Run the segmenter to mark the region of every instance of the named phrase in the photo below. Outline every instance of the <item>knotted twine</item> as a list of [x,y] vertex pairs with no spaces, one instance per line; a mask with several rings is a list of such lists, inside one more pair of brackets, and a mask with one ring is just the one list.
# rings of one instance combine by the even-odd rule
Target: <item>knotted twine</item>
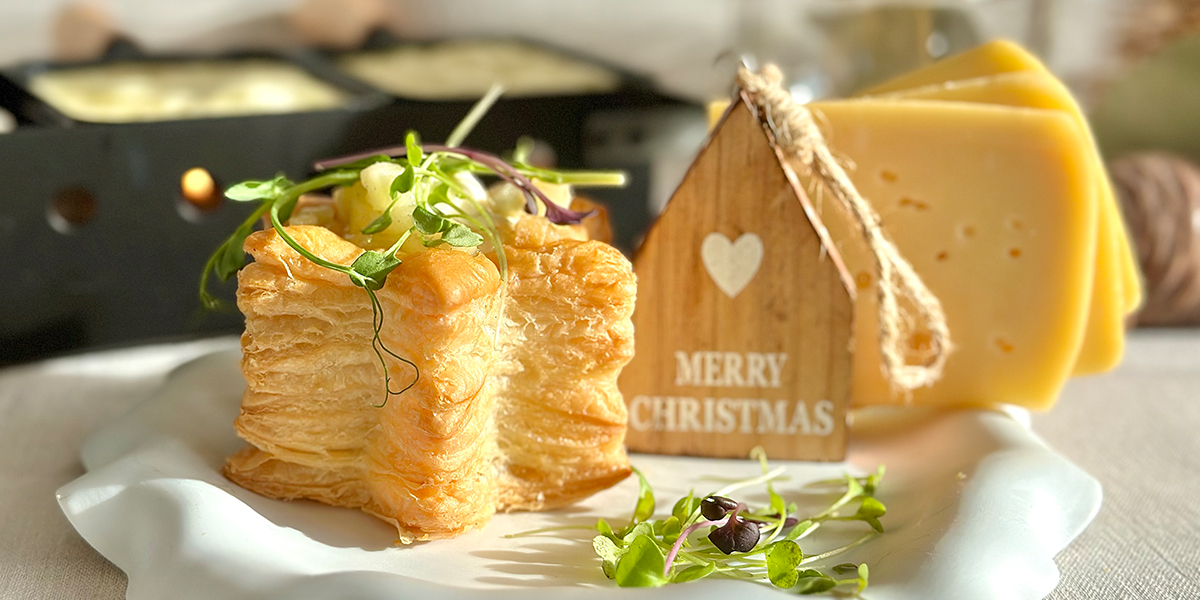
[[[884,374],[894,389],[907,392],[932,384],[940,378],[950,349],[949,331],[940,301],[929,290],[910,264],[883,231],[878,214],[856,189],[841,165],[831,152],[810,110],[796,101],[782,85],[782,74],[776,65],[768,64],[758,74],[743,66],[738,69],[738,83],[757,107],[766,127],[770,129],[776,144],[787,157],[796,161],[825,188],[850,215],[869,248],[878,271],[877,295],[880,348]],[[916,328],[918,322],[929,334],[928,346],[908,343]],[[921,364],[908,364],[909,347],[918,352]]]

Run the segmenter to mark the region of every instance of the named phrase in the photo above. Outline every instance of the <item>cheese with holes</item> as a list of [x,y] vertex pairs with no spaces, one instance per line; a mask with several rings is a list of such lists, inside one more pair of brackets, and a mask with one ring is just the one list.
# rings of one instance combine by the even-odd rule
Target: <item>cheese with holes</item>
[[[1064,111],[1015,108],[956,102],[845,100],[810,105],[821,114],[830,146],[854,164],[850,176],[861,193],[875,206],[889,235],[943,304],[954,344],[942,380],[905,398],[893,392],[883,377],[878,346],[874,265],[859,235],[829,200],[815,202],[829,231],[859,287],[856,304],[853,396],[855,404],[904,403],[945,406],[1017,404],[1037,409],[1049,408],[1072,371],[1083,340],[1092,292],[1097,246],[1097,185],[1087,136],[1077,121]],[[909,343],[918,349],[928,338],[917,333]]]
[[[867,90],[866,95],[878,95],[972,79],[1012,73],[1033,73],[1054,79],[1044,65],[1017,44],[1003,40],[996,40],[896,78]],[[1108,219],[1118,224],[1118,256],[1121,271],[1123,302],[1127,313],[1133,312],[1142,302],[1142,290],[1136,260],[1128,240],[1110,184],[1105,176],[1101,183],[1101,211],[1109,215]],[[1086,122],[1078,105],[1064,88],[1060,91],[1051,90],[1051,95],[1039,94],[1044,107],[1062,108],[1071,112],[1086,129]],[[1002,93],[992,98],[989,103],[1031,106],[1036,97],[1020,91],[1006,96]],[[967,99],[972,90],[967,89],[957,98],[966,101],[983,101]]]
[[[1096,273],[1085,336],[1072,374],[1079,375],[1101,372],[1112,368],[1120,361],[1124,348],[1124,320],[1129,311],[1135,309],[1140,297],[1136,271],[1131,265],[1132,255],[1122,220],[1099,154],[1088,135],[1093,171],[1100,187]],[[1043,71],[1030,70],[924,86],[867,97],[883,101],[890,99],[911,99],[940,100],[1060,110],[1072,115],[1086,132],[1086,123],[1069,92],[1062,83]],[[1125,289],[1133,290],[1133,294],[1125,295]]]

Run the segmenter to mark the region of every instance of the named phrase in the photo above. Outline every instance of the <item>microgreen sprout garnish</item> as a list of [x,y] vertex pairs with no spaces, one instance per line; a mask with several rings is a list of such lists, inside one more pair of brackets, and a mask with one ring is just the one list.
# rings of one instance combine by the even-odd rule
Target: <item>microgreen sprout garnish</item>
[[[436,144],[426,144],[419,149],[432,154],[446,155],[446,159],[439,175],[455,171],[464,171],[475,174],[495,176],[515,186],[525,195],[527,213],[538,214],[538,200],[544,206],[546,217],[555,224],[577,224],[592,212],[580,212],[558,205],[532,183],[534,178],[551,183],[584,186],[620,186],[625,184],[624,174],[619,172],[583,172],[551,171],[518,163],[511,165],[499,157],[482,151]],[[360,164],[362,160],[378,162],[383,158],[389,159],[406,158],[412,148],[406,145],[384,148],[342,158],[319,161],[313,165],[316,170],[325,170]],[[444,176],[447,185],[457,185]]]
[[[233,201],[258,202],[258,206],[210,256],[201,275],[199,293],[203,307],[214,310],[222,304],[207,290],[211,276],[228,281],[245,265],[244,243],[258,222],[264,218],[290,248],[312,263],[346,275],[354,285],[366,291],[372,310],[372,348],[384,372],[383,407],[391,396],[402,394],[416,384],[421,374],[416,364],[389,349],[380,337],[384,322],[383,308],[376,293],[385,286],[387,278],[402,262],[398,254],[409,239],[416,235],[425,247],[444,245],[477,250],[487,240],[495,254],[502,286],[508,282],[507,259],[495,220],[473,190],[468,188],[462,177],[494,177],[512,184],[526,196],[526,211],[539,214],[539,200],[547,218],[557,224],[575,224],[588,215],[557,205],[538,189],[532,180],[579,185],[624,185],[624,174],[617,172],[556,172],[524,164],[529,151],[520,148],[512,154],[519,159],[509,163],[491,154],[459,146],[500,95],[501,89],[495,85],[468,113],[443,144],[422,144],[415,131],[407,134],[403,146],[317,162],[314,167],[320,174],[297,184],[280,175],[265,181],[246,181],[230,187],[225,195]],[[377,235],[394,227],[393,210],[401,201],[412,206],[412,224],[386,250],[367,249],[349,266],[322,259],[290,236],[285,225],[303,194],[353,185],[362,180],[364,170],[380,163],[391,163],[401,169],[387,188],[391,202],[359,232],[364,235]],[[412,367],[414,377],[403,389],[393,389],[385,354]]]
[[[781,478],[784,468],[771,469],[760,447],[751,454],[760,461],[763,475],[731,484],[711,494],[699,496],[692,492],[677,501],[666,518],[654,519],[655,494],[646,478],[638,471],[639,495],[628,526],[616,530],[603,518],[597,522],[592,544],[606,576],[622,587],[650,587],[716,577],[766,583],[803,594],[827,593],[856,597],[867,587],[869,569],[866,564],[843,563],[824,568],[821,563],[860,545],[883,532],[879,519],[887,510],[874,495],[884,473],[883,466],[867,477],[846,476],[841,479],[811,483],[805,489],[837,494],[837,499],[827,508],[805,519],[795,516],[798,509],[775,491],[772,483]],[[816,554],[806,554],[799,543],[829,521],[862,521],[871,528],[862,536],[845,545]],[[765,485],[770,504],[754,509],[730,495],[750,485]]]

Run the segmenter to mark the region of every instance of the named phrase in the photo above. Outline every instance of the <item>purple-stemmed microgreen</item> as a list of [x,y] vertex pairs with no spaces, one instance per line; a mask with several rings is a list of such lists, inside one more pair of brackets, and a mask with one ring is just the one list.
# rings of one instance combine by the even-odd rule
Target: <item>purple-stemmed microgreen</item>
[[[666,557],[666,563],[664,567],[664,576],[668,575],[671,568],[677,555],[690,534],[703,527],[709,526],[714,527],[719,527],[724,526],[730,517],[726,517],[715,520],[707,520],[694,523],[683,529],[671,547]],[[726,551],[725,554],[730,554]]]
[[[507,282],[507,261],[497,225],[482,202],[456,177],[460,173],[469,178],[478,175],[491,175],[514,185],[526,195],[529,212],[538,213],[535,197],[544,204],[546,217],[556,224],[577,223],[587,215],[556,205],[530,179],[579,185],[624,185],[624,174],[607,172],[585,173],[555,172],[519,164],[509,164],[494,155],[459,146],[500,95],[500,87],[493,87],[468,113],[443,144],[421,144],[415,132],[408,133],[402,146],[321,161],[314,165],[319,174],[298,184],[281,175],[267,181],[246,181],[233,186],[225,192],[230,200],[259,203],[256,209],[210,257],[202,270],[199,293],[204,308],[214,309],[222,304],[207,290],[211,276],[228,281],[245,265],[244,242],[264,216],[283,242],[313,264],[344,274],[368,295],[373,313],[372,348],[383,370],[384,406],[390,397],[410,389],[421,377],[416,364],[389,349],[380,338],[384,320],[383,308],[376,294],[402,260],[397,254],[407,240],[416,235],[425,246],[445,245],[478,250],[487,238],[495,254],[501,282]],[[360,232],[367,236],[393,228],[392,210],[402,198],[413,204],[413,225],[401,233],[393,245],[383,250],[367,249],[351,265],[342,265],[317,256],[292,237],[285,226],[302,194],[353,185],[361,181],[363,170],[386,161],[404,168],[389,184],[390,203]],[[412,367],[414,378],[401,390],[393,390],[385,354]],[[472,212],[461,209],[452,197],[471,206]]]

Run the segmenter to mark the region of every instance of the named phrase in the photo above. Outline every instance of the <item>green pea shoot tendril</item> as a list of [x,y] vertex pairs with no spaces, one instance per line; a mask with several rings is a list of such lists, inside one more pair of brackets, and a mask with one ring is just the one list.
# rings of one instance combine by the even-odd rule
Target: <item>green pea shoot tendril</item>
[[[383,408],[391,396],[397,396],[412,388],[420,379],[420,368],[412,361],[389,349],[381,337],[385,315],[376,291],[384,288],[388,275],[402,263],[398,251],[415,234],[427,248],[442,245],[477,249],[487,240],[495,251],[503,294],[507,288],[507,259],[499,230],[488,210],[455,175],[459,173],[496,177],[517,187],[527,198],[526,209],[537,215],[537,200],[543,204],[548,218],[558,224],[576,223],[588,215],[555,205],[531,180],[582,185],[624,185],[624,174],[611,172],[556,172],[524,164],[526,153],[516,152],[511,164],[486,152],[458,147],[501,95],[502,90],[496,85],[476,103],[443,144],[422,145],[415,131],[407,133],[404,145],[315,163],[318,175],[296,184],[281,175],[266,181],[246,181],[228,188],[225,196],[234,201],[259,203],[257,207],[212,254],[202,270],[199,287],[200,302],[208,310],[224,306],[208,289],[210,279],[230,280],[245,264],[244,242],[264,216],[283,242],[307,260],[323,268],[345,274],[354,285],[366,291],[372,310],[372,349],[383,371],[383,401],[375,407]],[[366,250],[349,266],[331,262],[310,251],[290,235],[285,226],[302,194],[359,183],[363,170],[384,161],[404,168],[390,185],[391,202],[361,233],[377,234],[393,226],[391,210],[404,197],[413,203],[413,224],[386,251]],[[415,377],[402,389],[393,389],[386,355],[413,368]],[[461,208],[454,200],[464,201],[473,213]]]

